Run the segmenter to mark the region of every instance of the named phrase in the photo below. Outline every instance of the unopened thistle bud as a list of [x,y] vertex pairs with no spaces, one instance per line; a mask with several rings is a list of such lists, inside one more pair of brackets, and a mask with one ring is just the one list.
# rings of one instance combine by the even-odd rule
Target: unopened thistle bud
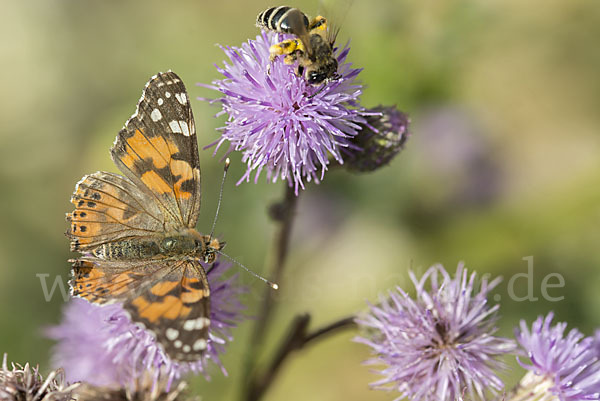
[[349,170],[357,172],[370,172],[388,164],[403,148],[409,134],[408,128],[410,121],[407,115],[399,110],[394,106],[378,106],[369,110],[366,123],[361,124],[362,128],[359,132],[352,140],[354,148],[350,150],[351,156],[347,159],[346,164]]

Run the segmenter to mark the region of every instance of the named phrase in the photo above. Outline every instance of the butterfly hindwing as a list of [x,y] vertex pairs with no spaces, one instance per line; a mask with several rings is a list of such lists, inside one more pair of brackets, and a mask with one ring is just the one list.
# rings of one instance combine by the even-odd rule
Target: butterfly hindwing
[[200,176],[199,161],[194,121],[188,95],[184,85],[180,78],[172,72],[158,74],[149,81],[137,106],[136,112],[128,121],[119,133],[111,150],[112,158],[121,171],[142,189],[152,196],[168,217],[168,229],[195,226],[200,208]]
[[140,287],[144,286],[145,278],[155,275],[160,275],[161,265],[148,263],[144,261],[113,261],[90,257],[83,257],[73,261],[72,276],[70,282],[71,294],[76,297],[83,298],[91,302],[99,304],[122,302],[131,297],[132,292],[138,292]]
[[78,183],[71,199],[76,208],[73,212],[67,214],[67,220],[70,224],[66,234],[71,239],[71,250],[83,252],[88,252],[103,244],[116,241],[123,238],[147,236],[162,231],[164,218],[160,209],[146,193],[138,190],[134,183],[125,177],[113,173],[103,172],[98,172],[86,176]]

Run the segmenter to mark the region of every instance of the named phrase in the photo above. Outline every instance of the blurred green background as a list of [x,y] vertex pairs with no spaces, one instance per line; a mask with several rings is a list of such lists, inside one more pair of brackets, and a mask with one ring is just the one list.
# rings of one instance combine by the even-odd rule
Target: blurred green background
[[[387,168],[368,175],[352,175],[340,170],[327,173],[323,183],[302,193],[289,261],[267,349],[272,349],[296,312],[311,312],[314,328],[364,309],[365,303],[396,284],[412,290],[406,271],[411,267],[418,272],[439,261],[453,272],[460,259],[471,269],[505,277],[493,295],[502,302],[501,334],[509,337],[521,317],[529,321],[550,310],[589,335],[600,325],[600,251],[600,75],[600,6],[591,0],[455,0],[443,1],[355,0],[344,20],[338,43],[352,39],[351,62],[364,69],[359,78],[366,84],[362,105],[395,104],[412,116],[412,135],[404,152]],[[72,210],[68,200],[75,184],[85,174],[100,170],[116,171],[108,152],[119,129],[133,111],[144,83],[158,71],[172,69],[182,76],[192,97],[216,95],[193,84],[219,78],[214,66],[225,58],[216,44],[237,45],[259,33],[253,24],[257,13],[274,4],[266,1],[117,1],[15,0],[3,2],[0,35],[1,84],[0,109],[0,352],[8,352],[10,361],[39,363],[48,369],[51,343],[40,334],[44,326],[58,323],[63,300],[58,292],[46,303],[37,274],[48,274],[49,286],[59,274],[66,283],[69,273],[65,212]],[[350,341],[354,333],[346,332],[324,339],[288,360],[266,400],[390,400],[394,395],[369,390],[367,384],[378,378],[360,363],[368,357],[368,349]],[[282,183],[234,184],[245,168],[235,153],[216,232],[227,240],[229,253],[263,275],[275,229],[265,210],[282,195]],[[245,322],[234,332],[235,340],[224,359],[230,377],[226,378],[215,368],[210,383],[200,377],[192,380],[193,388],[207,399],[236,399],[252,322]],[[222,166],[209,150],[200,152],[203,171],[203,209],[198,227],[208,228],[214,215]],[[203,102],[193,101],[200,147],[213,143],[224,120],[212,118],[217,109]],[[527,271],[527,256],[534,256],[533,292],[536,302],[510,300],[507,289],[510,276]],[[255,315],[264,286],[243,272],[241,280],[252,288],[246,299],[249,315]],[[546,274],[560,273],[566,286],[549,290],[552,297],[565,297],[559,302],[544,301],[540,288]],[[317,0],[291,2],[313,16],[318,10]],[[511,360],[514,371],[504,376],[513,385],[522,373]],[[527,281],[518,279],[514,293],[526,296]]]

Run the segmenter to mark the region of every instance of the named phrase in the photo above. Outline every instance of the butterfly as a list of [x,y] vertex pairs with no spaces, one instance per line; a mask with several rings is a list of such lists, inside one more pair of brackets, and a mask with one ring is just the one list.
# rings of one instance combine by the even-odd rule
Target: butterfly
[[120,302],[133,320],[152,332],[171,360],[188,362],[200,359],[208,347],[210,320],[210,291],[207,275],[201,263],[212,264],[225,243],[208,235],[202,235],[195,229],[201,204],[201,177],[194,120],[188,95],[182,80],[174,72],[156,74],[147,83],[134,113],[119,132],[110,151],[112,159],[123,175],[101,171],[83,177],[77,184],[71,200],[76,209],[66,215],[69,226],[66,234],[70,240],[71,250],[83,254],[72,264],[71,294],[97,304]]

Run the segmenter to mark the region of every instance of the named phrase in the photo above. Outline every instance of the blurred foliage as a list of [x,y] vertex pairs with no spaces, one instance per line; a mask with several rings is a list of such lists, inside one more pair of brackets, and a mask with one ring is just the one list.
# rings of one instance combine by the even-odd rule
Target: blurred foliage
[[[419,272],[439,261],[452,271],[460,259],[472,269],[506,278],[495,294],[502,304],[501,335],[510,336],[517,321],[555,310],[558,318],[589,334],[600,325],[599,269],[600,211],[600,75],[600,9],[593,1],[450,0],[441,2],[404,0],[356,0],[345,16],[339,42],[352,38],[351,62],[364,69],[360,76],[365,85],[363,105],[395,104],[412,116],[411,136],[403,153],[387,168],[369,175],[352,175],[338,170],[327,173],[325,181],[302,194],[288,267],[268,348],[273,348],[295,313],[309,311],[316,326],[364,309],[364,303],[396,284],[411,289],[406,273],[410,267]],[[67,282],[69,270],[64,214],[71,209],[68,199],[79,177],[100,169],[116,171],[107,153],[119,129],[132,112],[144,82],[159,70],[173,69],[182,76],[192,97],[216,95],[193,84],[218,78],[214,65],[225,58],[215,43],[235,46],[259,33],[254,26],[255,14],[274,4],[264,1],[203,2],[199,1],[32,0],[24,2],[4,1],[0,46],[2,63],[0,109],[0,352],[8,352],[11,361],[41,363],[48,368],[50,342],[42,338],[43,327],[58,322],[63,299],[57,293],[47,304],[36,274],[48,274],[49,286],[58,274]],[[366,348],[351,342],[352,333],[343,333],[316,344],[289,361],[266,399],[385,400],[393,396],[368,390],[367,383],[377,379],[360,363],[369,356]],[[217,231],[228,241],[228,252],[260,273],[269,256],[274,229],[265,211],[282,193],[282,184],[233,184],[245,169],[235,154]],[[224,361],[230,374],[226,379],[215,369],[211,382],[194,378],[192,385],[205,399],[235,399],[251,321],[238,328]],[[207,227],[213,218],[222,166],[209,150],[201,152],[204,198],[199,227]],[[533,289],[538,302],[510,301],[506,288],[512,275],[527,271],[526,256],[534,256]],[[214,141],[224,120],[211,118],[217,109],[204,102],[193,101],[201,148]],[[560,303],[543,301],[540,290],[543,278],[552,272],[564,275],[566,287],[550,290],[550,295],[565,297]],[[255,315],[263,284],[242,273],[252,290],[247,298],[249,315]],[[312,0],[293,3],[311,15],[319,6]],[[506,379],[513,384],[522,372],[511,360],[514,370]],[[528,283],[517,279],[515,293],[525,295]]]

